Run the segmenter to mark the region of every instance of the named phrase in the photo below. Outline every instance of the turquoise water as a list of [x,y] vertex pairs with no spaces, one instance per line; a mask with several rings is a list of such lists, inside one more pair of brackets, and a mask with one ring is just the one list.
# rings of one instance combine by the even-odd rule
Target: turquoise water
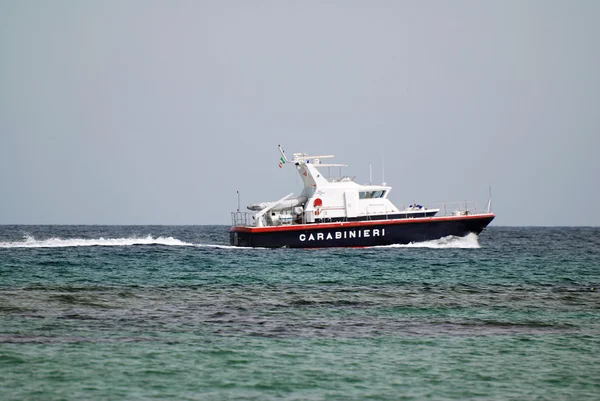
[[600,400],[600,228],[491,228],[480,235],[404,246],[362,249],[275,250],[230,248],[226,226],[171,227],[167,226],[0,226],[0,400],[136,400],[159,399],[200,400],[409,400],[483,399]]

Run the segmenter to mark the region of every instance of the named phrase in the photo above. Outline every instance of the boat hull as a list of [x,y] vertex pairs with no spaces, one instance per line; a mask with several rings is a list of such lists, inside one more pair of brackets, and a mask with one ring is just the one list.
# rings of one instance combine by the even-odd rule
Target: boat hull
[[480,234],[495,217],[492,213],[461,216],[432,217],[371,221],[327,223],[263,227],[234,226],[230,230],[230,243],[235,246],[275,248],[283,247],[298,248],[351,247],[365,247],[398,244],[405,244],[433,240],[449,236],[464,236],[470,233]]

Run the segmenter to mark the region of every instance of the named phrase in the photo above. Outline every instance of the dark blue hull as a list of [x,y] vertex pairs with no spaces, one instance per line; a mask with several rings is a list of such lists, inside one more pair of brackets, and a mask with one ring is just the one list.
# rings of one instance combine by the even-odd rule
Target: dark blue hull
[[449,236],[464,236],[470,233],[479,234],[496,217],[491,213],[478,215],[443,217],[434,217],[377,221],[347,222],[266,227],[251,227],[233,226],[230,231],[230,243],[235,246],[277,248],[275,247],[305,248],[342,247],[365,247],[398,244],[405,244],[433,240]]

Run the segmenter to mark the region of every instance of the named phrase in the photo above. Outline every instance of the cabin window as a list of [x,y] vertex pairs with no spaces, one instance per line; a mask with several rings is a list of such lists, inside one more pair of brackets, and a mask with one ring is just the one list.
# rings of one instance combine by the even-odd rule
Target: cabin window
[[386,192],[385,190],[382,190],[378,191],[363,191],[359,192],[359,199],[363,199],[380,198],[384,197],[384,196]]

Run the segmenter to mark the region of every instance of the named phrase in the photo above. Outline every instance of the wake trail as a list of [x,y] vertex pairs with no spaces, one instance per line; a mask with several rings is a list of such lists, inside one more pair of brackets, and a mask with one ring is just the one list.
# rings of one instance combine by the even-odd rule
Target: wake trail
[[[116,246],[118,247],[148,245],[155,245],[179,247],[195,247],[215,249],[241,250],[248,249],[266,249],[264,248],[253,248],[243,247],[221,244],[209,244],[185,242],[173,237],[155,237],[148,235],[144,237],[108,238],[103,237],[90,239],[84,238],[64,238],[54,237],[46,239],[36,239],[35,237],[27,235],[22,241],[4,242],[0,242],[0,248],[58,248],[81,247],[91,247],[95,246],[106,247]],[[470,234],[464,237],[460,237],[450,236],[435,240],[406,244],[402,245],[398,244],[382,246],[376,246],[372,248],[427,248],[442,249],[459,248],[470,249],[480,248],[477,234]]]
[[9,242],[0,242],[0,248],[54,248],[77,247],[104,246],[123,246],[146,245],[184,246],[194,246],[195,244],[190,243],[171,237],[159,237],[155,238],[150,235],[143,237],[113,238],[105,238],[101,237],[96,239],[72,238],[65,239],[56,237],[40,240],[37,239],[32,236],[25,236],[23,241]]

